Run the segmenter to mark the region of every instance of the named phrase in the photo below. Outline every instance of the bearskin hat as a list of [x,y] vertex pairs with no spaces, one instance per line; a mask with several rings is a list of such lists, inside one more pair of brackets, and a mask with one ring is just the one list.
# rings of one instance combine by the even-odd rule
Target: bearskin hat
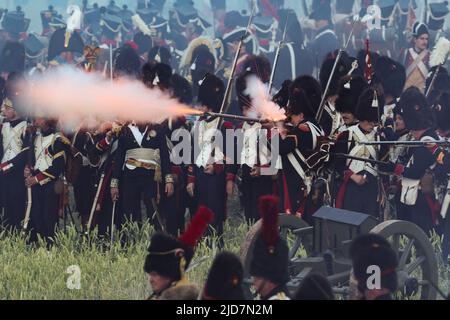
[[286,284],[289,280],[288,263],[289,265],[289,249],[285,241],[279,236],[278,223],[278,198],[273,196],[264,196],[259,199],[259,208],[262,219],[262,230],[255,241],[253,255],[250,267],[250,275],[264,278],[269,280],[274,283],[282,285]]
[[378,122],[381,114],[382,110],[384,110],[385,100],[383,92],[381,88],[375,87],[369,87],[361,93],[360,97],[359,97],[356,109],[356,118],[361,121],[367,121]]
[[198,97],[197,99],[199,103],[205,106],[210,109],[214,112],[219,112],[222,104],[224,95],[225,93],[225,89],[224,84],[221,79],[211,74],[207,73],[201,81],[199,88]]
[[[349,56],[345,53],[343,53],[336,68],[335,72],[330,83],[329,89],[327,93],[328,96],[332,96],[337,94],[338,86],[340,79],[344,76],[348,74],[351,69],[352,62]],[[336,60],[337,54],[336,52],[328,55],[324,61],[321,67],[319,76],[320,80],[321,87],[323,91],[325,90],[332,72]]]
[[139,32],[134,35],[133,40],[136,43],[137,47],[137,51],[139,55],[142,55],[147,52],[151,49],[153,45],[153,41],[151,37],[148,35],[143,34],[142,32]]
[[187,79],[178,74],[173,74],[171,80],[171,86],[173,94],[174,97],[178,99],[181,103],[187,104],[191,104],[193,100],[192,86],[191,85]]
[[278,105],[281,107],[286,109],[287,106],[289,101],[289,91],[292,84],[292,80],[285,80],[282,84],[282,86],[280,90],[273,96],[273,101]]
[[148,54],[148,62],[165,63],[163,64],[171,65],[171,54],[169,50],[165,47],[159,46],[153,46],[155,47],[151,48]]
[[25,68],[25,49],[23,44],[19,42],[9,41],[3,47],[0,57],[0,72],[23,72]]
[[[353,73],[353,75],[357,75],[364,76],[365,71],[367,67],[367,61],[366,63],[367,54],[367,50],[363,49],[359,51],[358,50],[357,57],[358,67]],[[380,56],[377,52],[370,51],[369,55],[371,60],[372,66],[375,66]]]
[[294,300],[311,300],[315,301],[334,300],[332,288],[328,280],[324,276],[319,273],[314,273],[314,272],[307,275],[302,281],[296,293],[295,292]]
[[356,108],[360,94],[366,89],[368,88],[368,84],[364,78],[360,76],[346,76],[341,79],[338,88],[338,97],[335,103],[336,110],[341,113],[347,113],[356,114]]
[[406,90],[402,95],[399,102],[399,106],[401,109],[406,126],[410,130],[423,130],[431,128],[434,124],[432,112],[429,106],[426,98],[417,87],[411,87]]
[[[291,92],[290,99],[296,98],[292,96],[293,88],[301,88],[306,94],[307,100],[308,98],[309,103],[305,104],[305,109],[308,114],[312,113],[314,117],[320,105],[321,99],[322,94],[321,87],[317,80],[311,76],[305,75],[297,78],[292,84],[290,92]],[[302,100],[298,100],[299,103],[302,103]]]
[[379,58],[375,64],[375,72],[373,78],[373,83],[381,84],[383,88],[385,95],[391,95],[394,99],[399,97],[402,93],[405,85],[406,79],[406,72],[405,67],[401,64],[388,57],[384,56]]
[[305,36],[301,25],[296,12],[292,9],[279,9],[278,13],[280,17],[279,28],[284,29],[286,22],[288,23],[286,31],[287,36],[288,40],[296,43],[302,45],[305,40]]
[[438,129],[443,131],[447,131],[450,130],[450,92],[446,92],[442,94],[441,94],[437,100],[435,102],[433,106],[433,110],[435,115],[436,123]]
[[204,77],[206,73],[214,74],[215,66],[215,57],[206,46],[198,46],[194,51],[192,55],[192,60],[190,65],[190,69],[192,76],[193,83],[197,83]]
[[130,45],[126,44],[121,47],[115,52],[114,63],[114,71],[117,76],[125,76],[138,77],[141,67],[141,62],[139,56],[135,50]]
[[152,236],[144,266],[145,273],[157,272],[159,275],[167,277],[175,281],[180,281],[192,258],[194,254],[194,250],[198,242],[213,219],[213,214],[207,207],[200,207],[184,234],[177,238],[161,232],[157,232]]
[[155,76],[153,84],[159,86],[160,88],[167,89],[170,87],[172,75],[172,70],[171,66],[161,63],[159,63],[155,65],[154,70]]
[[202,296],[202,300],[245,300],[243,288],[243,267],[239,257],[232,253],[228,252],[221,252],[215,258],[209,272]]
[[270,62],[266,57],[259,55],[251,55],[244,61],[243,70],[251,72],[251,73],[256,75],[263,83],[268,83],[270,80],[271,70],[271,66]]
[[378,235],[371,233],[362,235],[355,239],[353,241],[350,247],[350,254],[352,261],[354,275],[358,282],[359,289],[363,292],[368,289],[364,287],[370,274],[367,273],[367,267],[374,265],[378,266],[381,270],[381,286],[393,292],[397,291],[397,276],[396,269],[398,265],[398,260],[396,252],[392,248],[389,242],[384,238]]
[[239,108],[243,111],[245,109],[251,108],[251,99],[249,95],[244,93],[246,91],[247,87],[247,80],[249,76],[253,75],[255,74],[250,71],[243,71],[236,80],[235,88],[236,86],[236,93],[238,101]]

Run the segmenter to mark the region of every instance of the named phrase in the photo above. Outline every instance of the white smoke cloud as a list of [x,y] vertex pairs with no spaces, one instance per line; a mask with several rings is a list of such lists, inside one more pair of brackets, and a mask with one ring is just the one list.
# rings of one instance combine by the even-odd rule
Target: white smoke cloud
[[198,111],[171,98],[166,94],[156,89],[150,90],[139,81],[134,79],[122,79],[112,82],[95,73],[86,73],[82,70],[67,66],[63,66],[52,70],[32,80],[31,84],[23,84],[22,87],[28,87],[21,94],[20,104],[28,115],[37,115],[62,119],[64,123],[74,127],[82,124],[89,127],[97,126],[102,122],[118,120],[151,123],[160,123],[169,118],[189,114],[198,114]]

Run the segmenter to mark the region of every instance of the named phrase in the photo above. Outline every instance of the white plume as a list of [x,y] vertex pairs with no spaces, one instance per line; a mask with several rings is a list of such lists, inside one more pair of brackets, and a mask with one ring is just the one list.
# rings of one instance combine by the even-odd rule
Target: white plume
[[436,44],[436,45],[431,55],[430,60],[430,66],[433,67],[439,65],[445,64],[446,60],[447,59],[450,52],[450,41],[444,37],[441,37]]
[[151,31],[148,26],[142,19],[138,14],[136,14],[132,16],[132,21],[134,26],[137,28],[145,35],[151,36]]
[[67,20],[67,26],[66,30],[71,33],[76,30],[81,28],[82,17],[83,15],[81,10],[79,6],[75,5],[69,5],[66,12],[70,15],[69,16]]

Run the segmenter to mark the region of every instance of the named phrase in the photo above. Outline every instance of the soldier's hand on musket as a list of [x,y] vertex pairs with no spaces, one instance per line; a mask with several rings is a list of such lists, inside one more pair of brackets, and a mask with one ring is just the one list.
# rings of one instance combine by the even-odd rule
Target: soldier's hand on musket
[[27,178],[31,176],[31,168],[27,166],[26,166],[24,170],[24,177]]
[[228,196],[232,196],[234,192],[234,181],[230,180],[228,182],[227,180],[226,187],[226,191]]
[[194,183],[189,183],[186,188],[187,189],[187,193],[188,193],[190,197],[194,197]]
[[212,164],[207,164],[205,168],[204,169],[204,173],[209,174],[211,174],[211,176],[214,172],[214,165]]
[[261,171],[260,167],[253,167],[250,173],[251,176],[254,177],[259,177],[261,175]]
[[38,179],[37,181],[36,177],[29,175],[31,176],[28,176],[25,180],[25,184],[27,188],[30,188],[37,184],[38,184]]
[[167,197],[171,197],[173,195],[174,191],[174,184],[172,183],[166,183],[165,186],[165,192],[167,196]]
[[113,202],[118,200],[119,196],[119,188],[115,187],[112,187],[111,190],[111,198]]
[[366,184],[367,182],[366,177],[362,175],[356,174],[355,174],[351,176],[351,178],[358,186],[362,186]]

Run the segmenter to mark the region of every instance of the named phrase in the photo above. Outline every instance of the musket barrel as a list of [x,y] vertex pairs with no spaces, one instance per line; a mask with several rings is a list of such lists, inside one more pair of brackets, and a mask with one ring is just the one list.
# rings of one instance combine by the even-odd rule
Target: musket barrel
[[363,142],[359,142],[359,144],[370,146],[382,145],[393,146],[418,146],[433,145],[450,145],[450,141],[446,140],[437,140],[435,141],[377,141]]
[[270,120],[264,119],[253,118],[249,117],[234,115],[222,113],[221,113],[208,112],[203,115],[208,116],[222,118],[233,120],[243,121],[250,122],[265,123],[270,122]]

